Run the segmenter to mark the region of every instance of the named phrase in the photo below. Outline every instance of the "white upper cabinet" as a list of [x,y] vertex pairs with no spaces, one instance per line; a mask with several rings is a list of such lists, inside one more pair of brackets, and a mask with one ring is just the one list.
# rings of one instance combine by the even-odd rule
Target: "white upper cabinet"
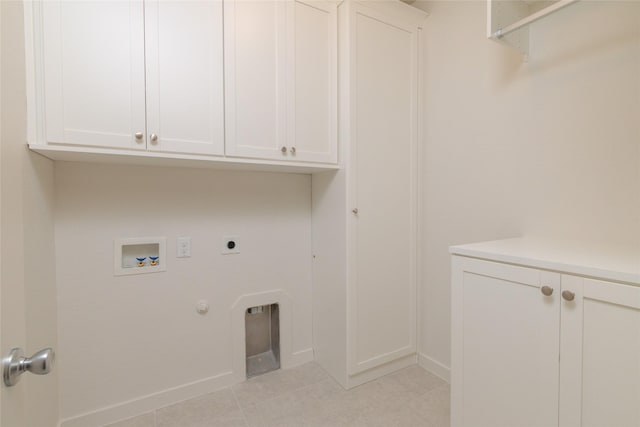
[[337,16],[335,3],[328,1],[240,1],[226,0],[225,4],[226,152],[232,156],[294,161],[335,163],[337,159],[336,106],[337,98]]
[[148,150],[181,153],[224,155],[223,50],[223,31],[222,1],[186,1],[146,0],[145,5],[146,80],[147,105],[147,146]]
[[143,3],[139,1],[61,1],[50,0],[36,4],[42,9],[42,62],[46,119],[44,133],[47,143],[135,149],[144,149],[145,115],[145,68]]
[[146,164],[155,159],[172,159],[176,162],[198,162],[236,164],[245,169],[270,167],[300,171],[337,168],[337,4],[328,0],[149,0],[127,1],[101,0],[43,0],[25,3],[29,108],[29,147],[53,159],[70,160],[96,159],[96,155],[112,161],[131,160]]
[[222,35],[222,1],[167,1],[149,0],[143,1],[43,1],[43,39],[46,116],[46,139],[47,143],[201,154],[224,154]]

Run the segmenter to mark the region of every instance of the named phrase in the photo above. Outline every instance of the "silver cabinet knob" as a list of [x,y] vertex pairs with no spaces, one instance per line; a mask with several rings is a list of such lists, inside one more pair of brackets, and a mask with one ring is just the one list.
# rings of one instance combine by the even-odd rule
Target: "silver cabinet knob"
[[359,211],[358,212],[358,208],[354,208],[353,210],[352,208],[352,213],[356,215],[357,215]]
[[281,150],[282,154],[286,154],[287,152],[287,148],[284,146],[282,146],[280,152]]
[[153,132],[150,136],[150,140],[152,143],[156,143],[158,139],[158,136],[154,133]]
[[295,147],[291,147],[290,150],[291,154],[295,155],[296,153],[296,149]]
[[137,132],[135,133],[135,137],[137,140],[141,140],[143,137],[143,133],[141,132]]
[[562,292],[562,297],[567,301],[573,301],[575,297],[575,295],[573,292],[566,290]]
[[551,296],[553,293],[554,289],[549,286],[542,286],[541,289],[542,294],[545,296]]

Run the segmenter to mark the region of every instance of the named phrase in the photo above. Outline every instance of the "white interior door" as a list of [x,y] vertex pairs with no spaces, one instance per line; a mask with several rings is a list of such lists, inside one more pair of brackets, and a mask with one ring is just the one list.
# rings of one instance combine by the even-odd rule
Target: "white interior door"
[[42,7],[42,35],[44,50],[44,66],[46,113],[46,141],[52,143],[132,149],[144,149],[145,111],[144,29],[143,4],[141,0],[121,1],[76,1],[48,0],[34,3],[34,7]]
[[198,0],[180,1],[151,0],[145,2],[145,27],[147,91],[147,148],[152,151],[199,154],[224,155],[223,47],[222,0]]
[[[24,244],[20,230],[21,222],[20,209],[16,209],[16,203],[20,204],[20,186],[16,184],[17,173],[16,168],[20,168],[19,164],[11,164],[11,156],[6,149],[8,135],[4,132],[8,127],[3,119],[2,128],[3,132],[2,136],[0,154],[0,294],[0,358],[4,359],[14,347],[25,348],[27,344],[25,313],[26,309],[24,291],[24,267],[23,250]],[[27,426],[27,382],[22,381],[12,387],[7,387],[0,382],[0,425],[15,426]],[[3,10],[5,4],[18,2],[2,2]]]
[[[26,97],[24,47],[24,7],[32,6],[31,2],[1,1],[0,6],[1,45],[0,50],[1,99],[0,106],[0,357],[5,358],[12,348],[22,348],[26,357],[46,347],[57,348],[57,301],[56,297],[53,216],[54,194],[54,170],[53,161],[25,149],[26,133]],[[51,427],[58,425],[58,389],[57,372],[55,368],[49,375],[22,374],[18,383],[10,388],[0,383],[0,426]]]
[[[20,165],[13,154],[15,144],[10,141],[18,135],[11,121],[17,117],[12,112],[12,102],[17,102],[16,93],[11,86],[16,83],[16,71],[9,61],[15,60],[8,51],[15,51],[9,47],[9,38],[17,35],[18,27],[10,21],[20,17],[14,9],[22,2],[0,2],[0,21],[1,35],[0,58],[0,93],[2,94],[0,106],[0,353],[0,358],[5,358],[13,347],[22,347],[26,344],[25,305],[23,287],[24,275],[22,253],[23,244],[20,231],[21,223]],[[0,383],[0,425],[15,426],[26,426],[26,389],[24,383],[9,388]]]

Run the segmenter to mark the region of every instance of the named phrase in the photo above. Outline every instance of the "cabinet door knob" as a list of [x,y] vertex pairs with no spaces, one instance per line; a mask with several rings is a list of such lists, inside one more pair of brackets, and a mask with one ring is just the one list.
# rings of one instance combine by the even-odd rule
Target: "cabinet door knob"
[[284,146],[282,147],[281,148],[281,152],[284,154],[288,153],[287,152],[287,148]]
[[358,208],[354,208],[353,210],[352,208],[352,213],[356,215],[357,215],[359,211],[358,212]]
[[573,301],[575,297],[575,295],[573,292],[566,290],[562,292],[562,297],[567,301]]
[[150,135],[150,140],[152,143],[156,143],[158,139],[158,136],[154,133]]
[[135,135],[136,140],[141,141],[143,137],[143,133],[141,132],[136,132]]
[[291,154],[295,155],[296,153],[296,149],[295,147],[291,147],[290,150]]
[[542,286],[541,289],[542,294],[545,296],[550,296],[552,295],[554,290],[552,287],[548,286]]

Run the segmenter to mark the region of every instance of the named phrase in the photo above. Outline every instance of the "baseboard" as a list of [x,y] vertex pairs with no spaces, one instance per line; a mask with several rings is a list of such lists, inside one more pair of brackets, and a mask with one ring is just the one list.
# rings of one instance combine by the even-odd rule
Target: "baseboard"
[[439,377],[449,383],[451,378],[450,368],[445,366],[439,362],[421,353],[418,356],[418,363],[421,367]]
[[59,424],[60,427],[77,427],[100,426],[122,420],[153,411],[158,408],[176,403],[231,386],[235,383],[232,372],[228,372],[219,375],[148,395],[125,402],[73,417],[61,420]]
[[[60,427],[76,427],[101,426],[153,411],[159,408],[232,386],[238,382],[232,372],[228,372],[216,376],[138,398],[119,404],[103,408],[92,412],[61,420],[59,424]],[[291,354],[288,366],[282,366],[286,369],[299,366],[314,360],[313,348],[309,348]]]
[[304,350],[299,351],[292,354],[290,366],[286,367],[285,368],[298,366],[314,361],[314,353],[313,348],[309,348]]
[[349,389],[377,379],[383,376],[399,370],[416,364],[416,354],[414,353],[384,364],[380,366],[348,377],[343,385],[342,381],[338,381],[344,388]]

